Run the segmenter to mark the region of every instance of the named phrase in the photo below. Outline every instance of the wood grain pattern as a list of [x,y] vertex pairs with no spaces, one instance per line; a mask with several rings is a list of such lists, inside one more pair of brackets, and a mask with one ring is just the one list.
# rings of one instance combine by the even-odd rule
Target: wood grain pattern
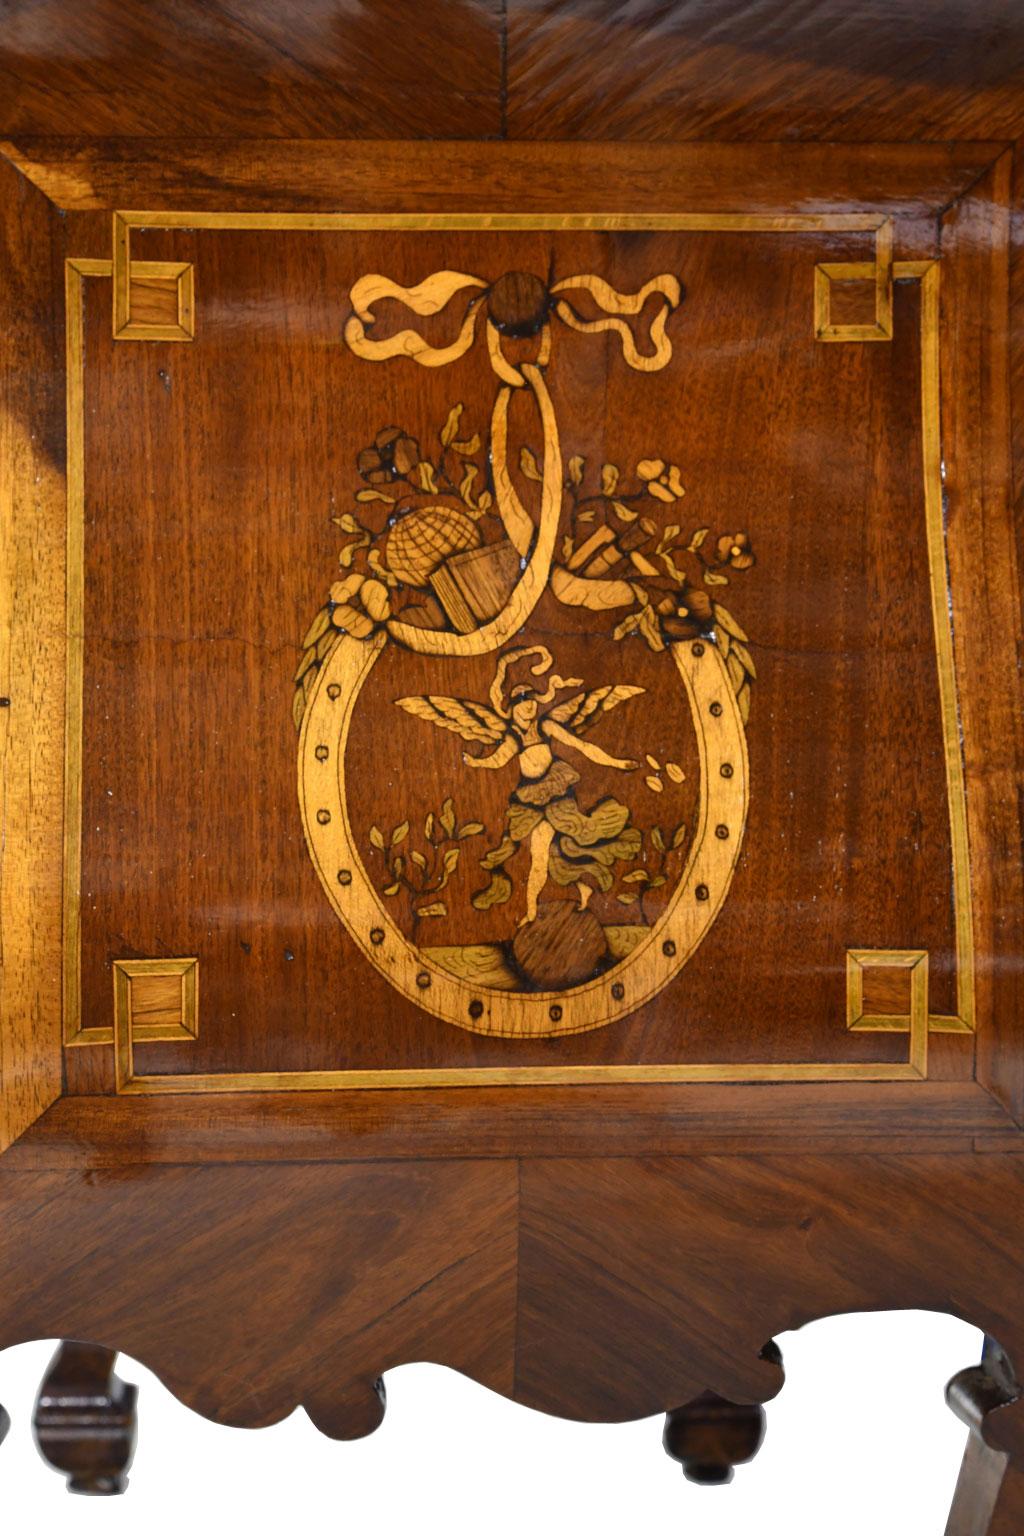
[[[947,358],[943,402],[949,571],[952,593],[970,592],[972,622],[957,627],[956,662],[963,689],[961,708],[971,847],[989,852],[972,863],[977,933],[981,947],[994,957],[978,976],[978,1018],[987,1020],[978,1040],[979,1077],[1019,1119],[1024,1115],[1024,1052],[1007,1042],[1008,1021],[1024,1017],[1024,977],[1015,959],[1024,944],[1024,892],[1020,855],[1022,828],[1019,793],[1024,767],[1024,737],[1017,679],[1022,640],[1015,527],[1011,497],[1008,318],[1010,156],[1004,156],[944,218],[942,238],[948,276],[944,291],[944,354]],[[986,549],[982,581],[974,552]],[[969,335],[979,343],[971,354],[962,345]]]
[[[710,1390],[739,1404],[765,1401],[781,1387],[781,1369],[765,1347],[773,1334],[838,1310],[919,1307],[955,1313],[1001,1337],[1012,1359],[1024,1347],[1010,1255],[1019,1247],[1023,1159],[1016,1157],[826,1157],[460,1161],[309,1167],[304,1165],[149,1167],[141,1178],[116,1170],[0,1174],[0,1256],[6,1279],[0,1310],[0,1343],[6,1345],[53,1330],[127,1351],[158,1373],[171,1391],[211,1418],[252,1427],[277,1421],[301,1402],[328,1434],[358,1436],[380,1422],[377,1377],[402,1361],[427,1358],[456,1368],[532,1407],[587,1420],[619,1420],[667,1409]],[[992,1447],[1020,1456],[1020,1405],[1004,1410]],[[89,1267],[74,1259],[87,1242]]]
[[[375,1385],[382,1372],[403,1361],[432,1359],[462,1370],[496,1391],[511,1392],[515,1320],[516,1166],[453,1161],[402,1165],[335,1166],[313,1180],[304,1166],[169,1169],[137,1181],[114,1172],[94,1182],[78,1174],[0,1177],[5,1283],[0,1342],[48,1334],[106,1343],[153,1363],[168,1387],[194,1409],[220,1421],[254,1427],[277,1422],[301,1403],[322,1431],[342,1438],[364,1434],[378,1425],[384,1409]],[[93,1258],[85,1267],[76,1258],[86,1240]]]
[[990,1152],[1021,1145],[1017,1126],[992,1096],[975,1083],[933,1081],[923,1084],[630,1085],[575,1087],[403,1090],[285,1094],[220,1094],[197,1100],[184,1095],[111,1099],[90,1094],[59,1100],[5,1156],[5,1167],[21,1170],[117,1167],[120,1163],[309,1162],[454,1156],[480,1158],[547,1156],[691,1156],[707,1150],[735,1154],[768,1149],[794,1155],[826,1151],[969,1151],[980,1144]]
[[[535,1407],[557,1412],[566,1381],[572,1381],[577,1411],[594,1418],[633,1416],[672,1396],[679,1402],[709,1389],[736,1403],[759,1402],[779,1391],[782,1372],[762,1351],[776,1333],[829,1313],[907,1305],[972,1317],[1018,1359],[1022,1344],[1017,1292],[1006,1257],[1019,1240],[1022,1158],[842,1158],[528,1162],[523,1168],[521,1193],[520,1308],[517,1395]],[[1020,1403],[1003,1411],[998,1448],[1021,1458]],[[680,1399],[679,1366],[685,1361],[687,1389]],[[964,1247],[964,1229],[979,1236]]]
[[434,6],[399,0],[355,10],[310,6],[301,0],[243,5],[235,0],[200,6],[185,1],[101,0],[83,16],[60,0],[18,0],[7,14],[0,54],[0,131],[54,134],[87,131],[160,138],[173,133],[205,138],[229,135],[395,138],[496,137],[501,131],[501,39],[498,0],[461,0]]
[[779,7],[775,0],[731,0],[714,6],[695,0],[667,7],[650,0],[626,6],[619,0],[591,0],[568,7],[555,0],[510,0],[508,36],[508,133],[512,138],[573,139],[943,140],[953,137],[1017,137],[1022,126],[1021,81],[1024,70],[1024,23],[996,0],[984,0],[968,12],[950,5],[920,5],[889,12],[826,0],[805,12]]
[[61,945],[64,649],[62,606],[65,564],[58,311],[54,283],[55,228],[53,211],[42,196],[4,163],[0,173],[0,507],[0,818],[0,1149],[19,1135],[60,1092]]
[[852,12],[834,0],[782,22],[773,0],[735,0],[712,9],[696,0],[667,9],[649,0],[625,8],[618,0],[588,0],[570,7],[547,0],[513,0],[506,11],[494,0],[425,5],[399,0],[355,11],[221,0],[216,6],[105,0],[69,26],[67,0],[19,0],[8,19],[0,61],[4,105],[0,133],[78,134],[84,119],[93,134],[239,136],[410,138],[456,136],[488,138],[935,140],[957,137],[1014,137],[1020,130],[1024,39],[1018,16],[993,0],[971,7],[909,7],[898,13]]
[[[456,141],[434,144],[304,139],[218,139],[215,144],[184,138],[42,138],[26,135],[0,143],[0,151],[59,208],[74,211],[150,208],[251,211],[394,211],[396,186],[402,187],[408,207],[423,210],[566,210],[566,187],[573,187],[573,203],[597,211],[686,208],[708,213],[773,212],[797,196],[804,211],[833,214],[867,206],[897,216],[900,248],[905,255],[936,255],[934,215],[952,204],[992,163],[1005,147],[999,140],[906,145],[726,144],[523,143],[512,146]],[[908,249],[909,230],[923,243],[922,249]]]
[[[139,378],[138,367],[147,365],[148,360],[144,354],[126,355],[123,348],[111,354],[112,362],[116,363],[116,375],[124,380],[124,388],[135,388],[134,384],[128,382]],[[137,700],[141,697],[136,683],[126,688],[124,676],[118,676],[115,685],[104,687],[104,697],[109,697],[111,701],[111,712],[106,714],[103,721],[98,721],[97,726],[105,730],[104,721],[114,718],[113,711],[118,710],[123,706],[120,701]],[[169,406],[175,419],[180,417],[181,406],[174,406],[178,396],[172,396],[169,402],[167,397],[169,393],[164,386],[160,384],[160,394],[154,398],[161,403],[152,418],[152,427],[149,442],[156,447],[156,439],[152,434],[161,430],[161,423],[170,419],[166,414]],[[125,568],[121,585],[122,595],[129,590],[132,583],[136,583],[146,575],[146,557],[141,547],[138,552],[129,556],[128,564]],[[898,410],[907,409],[909,418],[908,425],[911,431],[915,410],[914,393],[915,385],[911,382],[916,362],[916,355],[912,347],[902,354],[908,376],[905,382],[909,384],[908,397],[894,408]],[[195,239],[201,238],[204,244],[204,249],[208,248],[212,252],[216,247],[213,243],[215,235],[217,242],[232,242],[237,253],[245,249],[245,240],[256,241],[260,238],[254,233],[247,237],[243,232],[236,235],[210,231]],[[177,473],[171,466],[179,464],[183,461],[183,452],[181,447],[169,447],[165,449],[155,447],[154,464],[165,466],[165,472],[169,474]],[[101,825],[108,820],[111,810],[115,808],[110,806],[104,789],[103,794],[95,804],[96,815],[94,819],[91,810],[86,822],[91,825],[95,822]],[[162,839],[166,816],[174,797],[161,791],[153,803],[161,828],[159,835]],[[203,357],[207,355],[212,363],[214,354],[208,350],[216,344],[213,334],[207,329],[204,342],[199,345],[194,355],[198,366],[204,366]],[[127,788],[118,786],[109,781],[105,788],[114,788],[114,801],[128,806],[137,792],[133,789],[129,792]],[[265,238],[273,238],[276,249],[283,253],[291,248],[288,243],[292,239],[298,241],[299,237],[297,233],[293,236],[286,230]],[[254,1032],[252,1026],[252,1018],[251,1013],[238,1027],[244,1032],[245,1050],[250,1051],[254,1043]],[[301,244],[294,245],[296,262],[301,261],[306,250],[310,249],[309,243],[315,237],[303,235]],[[210,265],[210,258],[207,256],[205,273],[203,281],[212,296],[216,288],[209,285],[214,282],[214,271]],[[149,599],[141,599],[138,603],[130,605],[138,615],[142,616],[154,610]],[[327,242],[327,233],[317,237],[313,247],[327,257],[332,248]],[[174,684],[175,709],[180,708],[183,695],[181,689],[187,690],[194,685],[183,680],[180,685]],[[877,805],[887,806],[893,798],[887,788],[885,792],[869,796],[870,801]],[[176,370],[186,369],[186,378],[194,369],[192,361],[193,354],[191,348],[188,356],[175,365]],[[204,593],[202,584],[189,595],[188,602],[191,606],[204,600]],[[220,621],[216,611],[210,610],[207,633],[214,634]],[[806,299],[799,317],[794,313],[791,323],[795,326],[807,325]],[[236,505],[237,487],[233,484],[228,499],[224,502],[225,516],[229,516],[228,507]],[[755,1063],[763,1058],[753,1054],[753,1049],[749,1048],[746,1054],[746,1063],[753,1076]],[[226,1026],[226,1016],[228,1012],[236,1011],[229,1002],[227,1007],[222,1006],[217,1010],[222,1028]],[[144,936],[138,942],[143,954],[150,954],[154,951],[151,946],[154,941]],[[123,489],[127,482],[120,473],[115,481],[110,481],[111,494],[118,495],[118,485]],[[169,612],[177,609],[184,611],[181,601],[171,602],[169,606],[166,597],[161,599],[163,610]],[[910,748],[898,754],[903,758],[912,761],[923,756],[921,752]],[[873,371],[877,372],[880,384],[887,371],[887,359],[879,359],[877,367]],[[477,258],[472,256],[467,248],[466,260],[460,263],[465,270],[474,271],[473,263]],[[944,1011],[940,1000],[942,983],[940,975],[936,984],[940,989],[936,994],[934,1005],[936,1011]],[[107,993],[107,984],[105,979],[99,979],[98,984],[102,991],[93,995],[104,998],[100,1006],[105,1007],[106,1001],[103,995]],[[911,717],[916,725],[924,718],[919,707],[913,716],[908,712],[906,718],[909,724]],[[196,496],[195,500],[197,505],[203,502],[210,502],[209,492],[204,490]],[[248,739],[252,729],[247,725],[239,728],[238,739]],[[374,425],[379,427],[379,422],[374,424],[372,417],[368,417],[366,432],[367,438],[372,438]],[[183,935],[183,944],[179,952],[187,952],[190,948],[194,949],[199,941],[199,935],[194,935],[195,943],[185,944]],[[125,756],[121,748],[111,755],[109,761],[113,765]],[[780,709],[779,718],[783,718],[787,712],[792,710],[792,693],[788,695],[785,711]],[[124,653],[121,647],[115,653],[117,667],[122,667],[124,659]],[[262,626],[266,621],[267,611],[265,603],[261,603],[259,621]],[[764,473],[763,455],[759,455],[760,462],[756,472],[753,467],[753,459],[751,463],[751,473]],[[134,452],[133,445],[129,442],[124,444],[119,444],[119,452]],[[428,429],[423,422],[416,422],[416,431],[423,437]],[[887,672],[884,682],[884,689],[891,689],[893,681],[892,674]],[[238,420],[236,415],[231,422],[231,430],[233,438],[237,437]],[[244,796],[231,795],[231,802],[237,806],[244,804]],[[842,953],[837,953],[836,957],[837,975],[841,978]],[[158,675],[167,678],[169,682],[173,675],[172,671],[158,668]],[[896,346],[905,346],[908,332],[905,324],[901,335],[904,340],[896,342]],[[90,347],[102,348],[101,331],[94,342],[90,339]],[[395,825],[400,819],[401,807],[396,803],[395,814],[391,819]],[[372,740],[365,742],[363,749],[372,754],[375,750]],[[299,1043],[297,1035],[291,1035],[289,1044],[292,1049]],[[723,247],[720,262],[725,259],[733,247]],[[174,1062],[168,1069],[172,1071],[181,1070],[182,1062]],[[231,270],[237,274],[240,270],[236,254]],[[447,399],[442,409],[439,402],[438,419],[442,418],[448,403]],[[166,240],[182,240],[180,235],[169,234],[163,237]],[[871,768],[876,759],[868,757],[865,761],[867,771]],[[296,356],[294,346],[290,344],[289,353],[293,364]],[[208,835],[214,831],[214,825],[204,826],[204,833]],[[835,1050],[844,1049],[845,1043],[841,1039],[836,1042]],[[881,1048],[877,1042],[870,1046],[875,1055]],[[181,745],[185,746],[188,740],[187,733],[181,737]],[[188,865],[179,865],[180,874],[184,875]],[[393,1027],[394,1013],[389,1015],[389,1029]],[[885,940],[891,937],[879,930],[879,937]],[[705,292],[711,292],[710,278],[705,285]],[[97,321],[102,325],[99,316],[102,312],[102,302],[97,313]],[[379,1050],[380,1042],[375,1038],[373,1044],[375,1050]],[[795,1053],[797,1048],[795,1041],[791,1041],[790,1049]],[[921,618],[929,612],[927,603],[921,613]],[[201,690],[196,696],[198,704],[204,695]],[[586,355],[581,353],[580,363],[585,365]],[[863,1044],[857,1048],[867,1052],[869,1046]],[[355,400],[354,391],[348,391],[349,399]],[[288,303],[286,293],[282,293],[282,303]],[[691,485],[700,483],[700,476],[695,482],[691,475]],[[275,864],[278,872],[282,866],[279,859]],[[891,716],[891,711],[887,711],[885,716],[887,723]],[[927,619],[925,619],[926,628],[922,632],[922,641],[927,631]],[[206,544],[201,541],[196,547],[201,550]],[[942,942],[933,946],[940,951],[943,946]],[[335,451],[332,447],[325,445],[329,454]],[[223,771],[223,767],[218,767],[217,773],[219,778]],[[187,448],[184,452],[184,459],[188,460],[189,454]],[[304,567],[301,563],[297,568],[299,575]],[[771,782],[771,771],[769,770],[766,782]],[[952,1011],[952,1002],[946,1006],[947,1011]],[[223,861],[218,861],[217,868],[223,868]],[[541,249],[541,242],[538,234],[537,247]],[[366,779],[367,783],[377,783],[377,780]],[[937,853],[941,844],[933,844]],[[569,409],[569,419],[573,418],[570,404]],[[103,572],[110,567],[103,567],[100,573],[102,578]],[[165,583],[168,578],[166,572],[162,579]],[[795,232],[791,238],[795,241],[798,237]],[[183,782],[179,774],[176,779],[179,783]],[[236,955],[235,959],[242,965],[240,957]],[[218,670],[221,676],[225,675],[222,668]],[[232,591],[235,591],[232,571]],[[208,653],[212,663],[213,657],[212,651]],[[259,679],[254,675],[254,682],[259,684]],[[432,686],[428,681],[425,692]],[[249,248],[254,250],[258,247],[251,244]],[[207,455],[205,462],[208,466],[210,461]],[[250,589],[255,593],[257,589],[255,585]],[[673,1020],[673,1028],[677,1027],[677,1021]],[[191,397],[191,390],[190,395],[183,397],[183,401]],[[105,606],[101,603],[97,613]],[[229,701],[227,707],[232,708],[233,704]],[[109,499],[104,493],[104,502]],[[96,1005],[92,1004],[93,1011],[96,1011]],[[480,1056],[476,1055],[476,1061],[480,1061]],[[283,805],[286,797],[281,796]],[[416,269],[410,266],[410,273]],[[696,310],[695,320],[700,312]],[[265,756],[261,756],[261,761],[265,761]],[[708,491],[709,499],[714,500]],[[205,1048],[206,1041],[200,1044]],[[668,407],[667,397],[664,405]],[[223,722],[226,727],[226,715]],[[410,742],[410,751],[414,749]],[[828,428],[823,428],[827,435]],[[235,344],[232,337],[231,346]],[[808,394],[808,405],[811,399]],[[838,949],[844,950],[841,944]],[[817,361],[817,353],[813,360]],[[575,250],[573,254],[575,265],[575,254]],[[128,527],[128,521],[123,526]],[[892,729],[887,724],[886,729]],[[240,762],[240,768],[245,766]],[[132,836],[138,836],[136,831]],[[372,1060],[367,1064],[372,1066]],[[186,215],[181,217],[188,220]],[[836,478],[837,485],[840,477]],[[174,495],[180,494],[175,490]],[[784,617],[780,612],[780,619]],[[809,356],[808,363],[812,361]],[[804,1055],[805,1060],[810,1059]],[[150,234],[149,239],[154,239]],[[260,355],[265,355],[265,350]],[[147,383],[146,388],[151,388]],[[242,950],[244,954],[244,944]]]
[[[597,1421],[726,1400],[748,1448],[782,1372],[767,1343],[779,1331],[838,1311],[912,1306],[952,1313],[986,1329],[1019,1379],[1024,1122],[1021,627],[1012,499],[1022,496],[1021,227],[1024,19],[998,0],[879,9],[818,4],[516,0],[342,7],[102,0],[81,17],[62,0],[15,0],[0,39],[0,606],[4,746],[2,1097],[14,1143],[0,1161],[0,1346],[46,1335],[91,1340],[94,1367],[128,1349],[196,1409],[226,1423],[271,1424],[302,1403],[328,1434],[358,1436],[381,1421],[380,1373],[408,1359],[436,1359],[531,1407]],[[511,1041],[453,1029],[396,994],[346,939],[301,845],[291,710],[302,637],[338,574],[337,503],[401,441],[427,442],[457,400],[474,410],[499,367],[514,392],[548,327],[572,338],[541,365],[566,463],[665,462],[685,484],[684,515],[758,554],[734,613],[757,614],[748,829],[727,904],[687,969],[634,1020],[566,1039]],[[927,956],[929,1012],[978,1024],[978,1034],[931,1034],[927,1081],[658,1083],[335,1091],[174,1094],[184,1071],[216,1090],[227,1070],[623,1071],[700,1062],[731,1073],[810,1062],[883,1075],[907,1070],[907,1034],[847,1031],[846,954]],[[85,581],[68,606],[71,697],[83,696],[83,801],[69,788],[66,829],[84,859],[67,861],[65,909],[83,914],[83,1021],[105,1044],[66,1053],[67,1096],[58,1099],[60,708],[64,679],[60,290],[63,257],[85,257],[81,399],[72,386],[72,554],[84,539]],[[368,680],[349,799],[357,837],[442,804],[450,764],[406,701],[440,694],[427,641],[412,661],[383,660]],[[406,290],[443,268],[481,274],[493,326],[448,369],[356,368],[341,348],[358,276],[381,271]],[[201,956],[204,1007],[199,1040],[139,1045],[133,1068],[162,1082],[162,1096],[113,1096],[111,962],[131,957]],[[948,1536],[1015,1536],[1024,1518],[1024,1413],[1015,1386],[992,1402],[976,1370],[972,1432]],[[663,322],[679,369],[635,373],[593,276],[626,295],[657,273],[679,273],[689,295]],[[195,273],[195,341],[112,339],[109,258],[116,257],[119,321],[176,321],[167,278],[131,286],[126,221],[111,252],[111,209],[168,212],[134,221],[132,257]],[[493,619],[500,561],[458,568],[443,590],[464,637]],[[914,993],[882,965],[851,986],[868,1022],[924,1016],[922,959]],[[673,731],[644,769],[692,822],[695,752]],[[595,657],[594,635],[571,641],[553,600],[530,617],[567,673]],[[495,667],[457,656],[442,696],[485,701]],[[814,268],[829,278],[829,320],[877,339],[814,341]],[[462,214],[437,231],[358,229],[383,213]],[[628,721],[638,696],[600,727],[608,755],[635,760]],[[677,228],[595,231],[595,216],[665,213]],[[587,579],[610,552],[574,538],[564,573]],[[393,334],[395,296],[378,295],[367,343]],[[509,787],[479,785],[484,819],[505,815]],[[443,316],[421,315],[425,348],[451,348]],[[651,734],[673,701],[643,678]],[[948,816],[963,772],[969,821]],[[527,433],[512,403],[497,437]],[[928,343],[941,304],[941,371]],[[554,286],[575,273],[573,309]]]

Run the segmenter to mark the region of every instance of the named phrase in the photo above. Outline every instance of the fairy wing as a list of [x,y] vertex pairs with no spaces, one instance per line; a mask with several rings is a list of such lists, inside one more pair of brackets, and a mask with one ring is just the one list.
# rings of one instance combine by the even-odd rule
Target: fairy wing
[[412,715],[457,734],[469,742],[497,745],[508,732],[507,722],[490,707],[474,701],[445,696],[406,696],[395,701],[397,705]]
[[548,713],[545,718],[579,734],[587,731],[606,713],[621,703],[646,691],[641,687],[622,684],[602,687],[588,692],[580,692],[562,703]]

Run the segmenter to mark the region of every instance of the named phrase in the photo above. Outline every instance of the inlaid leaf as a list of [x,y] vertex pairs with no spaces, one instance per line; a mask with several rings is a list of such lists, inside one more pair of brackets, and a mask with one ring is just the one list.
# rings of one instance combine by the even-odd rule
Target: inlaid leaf
[[737,692],[745,684],[746,678],[745,670],[734,652],[729,658],[727,664],[727,669],[734,688]]
[[756,668],[749,652],[745,646],[739,641],[734,641],[733,646],[733,651],[745,669],[750,678],[757,678],[757,673]]
[[488,886],[483,890],[474,894],[471,898],[471,903],[476,910],[485,911],[497,904],[503,903],[509,899],[512,891],[512,884],[510,879],[501,872],[496,871],[492,875]]
[[460,420],[464,409],[464,404],[460,402],[452,407],[440,435],[441,444],[446,447],[452,444],[459,427]]
[[728,610],[720,602],[714,602],[713,607],[713,613],[716,624],[727,631],[734,639],[743,642],[748,641],[748,636]]

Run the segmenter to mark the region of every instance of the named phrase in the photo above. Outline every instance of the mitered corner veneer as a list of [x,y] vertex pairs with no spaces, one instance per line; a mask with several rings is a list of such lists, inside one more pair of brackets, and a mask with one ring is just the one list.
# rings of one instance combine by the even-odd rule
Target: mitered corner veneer
[[[105,6],[119,26],[80,52],[69,7],[51,6],[70,41],[54,93],[31,46],[0,60],[14,86],[0,110],[0,713],[4,834],[0,872],[0,1344],[61,1337],[35,1412],[40,1449],[77,1491],[120,1492],[135,1448],[134,1393],[113,1371],[119,1349],[144,1361],[187,1404],[221,1423],[266,1426],[302,1404],[325,1434],[357,1438],[382,1420],[385,1372],[406,1360],[438,1360],[527,1405],[593,1422],[666,1412],[665,1447],[695,1481],[724,1482],[757,1451],[783,1374],[776,1334],[838,1311],[927,1307],[983,1328],[987,1354],[949,1386],[971,1436],[948,1533],[1011,1536],[1024,1519],[1022,1270],[1024,1127],[1021,618],[1015,509],[1021,479],[1017,235],[1024,29],[994,16],[919,18],[942,69],[912,65],[910,44],[825,2],[781,51],[773,4],[730,8],[712,43],[686,8],[561,8],[462,2],[281,25],[266,12],[241,34],[184,6],[154,51],[150,7]],[[429,67],[418,67],[426,14],[436,19]]]

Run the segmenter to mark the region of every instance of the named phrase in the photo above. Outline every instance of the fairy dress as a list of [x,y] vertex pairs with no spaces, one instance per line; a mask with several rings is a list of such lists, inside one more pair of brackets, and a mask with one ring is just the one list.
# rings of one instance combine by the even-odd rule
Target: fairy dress
[[506,862],[543,819],[554,832],[548,856],[548,876],[561,887],[588,880],[603,893],[611,889],[615,862],[635,860],[641,852],[642,833],[630,824],[630,808],[610,795],[602,799],[588,813],[578,805],[575,789],[581,774],[555,754],[535,723],[526,735],[516,732],[523,746],[519,754],[520,779],[509,801],[503,842],[480,862],[488,869]]

